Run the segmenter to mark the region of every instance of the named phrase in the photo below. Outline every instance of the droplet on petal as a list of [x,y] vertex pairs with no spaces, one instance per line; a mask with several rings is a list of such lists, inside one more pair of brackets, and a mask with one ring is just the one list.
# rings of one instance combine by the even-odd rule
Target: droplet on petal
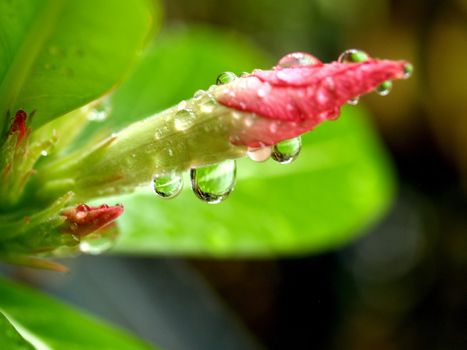
[[368,60],[369,56],[365,51],[361,50],[354,49],[350,49],[345,51],[338,57],[338,62],[343,63],[353,63],[364,62]]
[[392,81],[388,80],[382,83],[375,89],[376,93],[380,95],[381,96],[387,96],[390,92],[391,91],[393,86]]
[[181,191],[183,187],[183,180],[180,174],[174,173],[170,173],[172,174],[154,176],[153,183],[155,193],[160,197],[166,199],[171,199],[177,196]]
[[237,75],[235,73],[231,72],[223,72],[217,77],[216,81],[216,85],[222,85],[230,82],[236,79],[237,79]]
[[413,71],[413,65],[409,63],[406,63],[403,68],[404,74],[404,78],[408,78],[412,75]]
[[307,53],[297,52],[288,54],[280,59],[276,67],[285,68],[289,68],[299,66],[309,66],[319,64],[321,64],[321,61],[312,55]]
[[267,146],[265,147],[259,148],[255,148],[249,147],[247,152],[247,156],[252,160],[256,162],[263,162],[270,158],[272,152],[272,148]]
[[282,141],[274,145],[272,155],[271,153],[271,158],[277,162],[281,164],[288,164],[295,160],[298,156],[300,152],[301,148],[301,137],[297,137],[291,139]]
[[190,173],[192,186],[193,191],[198,198],[210,204],[215,204],[219,203],[228,197],[229,194],[233,191],[236,180],[236,164],[234,160],[229,160],[209,166],[192,169]]

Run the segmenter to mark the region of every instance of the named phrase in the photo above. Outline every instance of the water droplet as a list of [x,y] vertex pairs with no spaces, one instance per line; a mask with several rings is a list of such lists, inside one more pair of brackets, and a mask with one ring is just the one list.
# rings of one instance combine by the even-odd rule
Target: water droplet
[[176,113],[175,116],[174,125],[176,129],[180,131],[184,131],[186,130],[193,125],[196,116],[194,112],[190,109],[182,109]]
[[237,79],[237,77],[235,73],[229,72],[223,72],[217,77],[216,81],[216,85],[220,85],[228,83],[236,79]]
[[312,55],[307,53],[297,52],[295,53],[291,53],[281,58],[277,64],[277,67],[285,68],[289,68],[299,66],[307,66],[319,64],[322,62]]
[[106,237],[108,236],[93,233],[89,235],[82,239],[79,245],[79,250],[84,253],[88,254],[97,255],[102,253],[110,249],[114,245],[115,241],[115,237]]
[[369,55],[364,51],[355,49],[350,49],[345,51],[339,56],[338,61],[338,62],[343,63],[351,63],[364,62],[368,60],[369,59]]
[[206,92],[203,90],[198,90],[194,93],[193,97],[195,100],[199,100],[200,99],[204,96]]
[[209,166],[192,169],[190,173],[193,192],[195,193],[198,198],[210,204],[214,204],[219,203],[228,197],[229,194],[233,191],[236,180],[236,164],[234,160],[229,160]]
[[176,173],[169,174],[163,175],[158,175],[154,177],[153,182],[154,190],[157,195],[162,198],[166,199],[170,199],[176,197],[181,191],[183,187],[183,180],[181,175]]
[[271,87],[269,83],[265,83],[258,89],[257,93],[258,97],[263,98],[268,95],[271,90]]
[[350,99],[346,102],[350,105],[357,105],[359,101],[359,97],[355,97]]
[[107,103],[100,103],[88,113],[87,118],[90,121],[99,121],[97,122],[103,121],[108,117],[111,111],[111,106]]
[[270,147],[263,147],[261,148],[248,148],[247,155],[250,159],[256,162],[263,162],[270,158],[272,152],[272,148]]
[[388,80],[380,84],[375,90],[380,96],[387,96],[390,92],[392,89],[393,84],[392,81]]
[[404,78],[408,78],[412,75],[413,71],[413,65],[409,63],[406,63],[403,68],[404,76]]
[[301,137],[297,137],[291,139],[282,141],[275,145],[274,144],[273,150],[271,156],[272,159],[281,164],[288,164],[295,160],[298,156],[300,152],[301,148]]

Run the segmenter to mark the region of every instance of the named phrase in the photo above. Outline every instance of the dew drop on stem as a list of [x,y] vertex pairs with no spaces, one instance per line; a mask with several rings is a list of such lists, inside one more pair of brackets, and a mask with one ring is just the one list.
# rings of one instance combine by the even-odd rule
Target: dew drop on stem
[[300,152],[301,148],[301,137],[297,137],[291,139],[282,141],[273,146],[271,157],[272,159],[281,164],[288,164],[295,160],[298,156]]
[[162,198],[167,199],[171,199],[177,196],[181,191],[183,187],[183,180],[181,175],[177,173],[173,173],[169,174],[163,175],[158,175],[154,177],[153,182],[153,188],[156,195]]
[[216,81],[216,85],[222,85],[230,82],[236,79],[237,79],[237,75],[235,73],[231,72],[223,72],[217,77]]
[[191,179],[192,189],[196,196],[202,200],[210,204],[216,204],[226,199],[233,190],[236,182],[236,164],[235,160],[227,160],[220,163],[204,167],[191,169],[190,175]]

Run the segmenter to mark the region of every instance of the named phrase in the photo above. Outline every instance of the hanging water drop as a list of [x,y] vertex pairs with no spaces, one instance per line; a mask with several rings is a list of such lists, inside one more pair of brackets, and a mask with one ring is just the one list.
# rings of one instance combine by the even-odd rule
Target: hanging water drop
[[233,191],[236,180],[236,164],[234,160],[229,160],[209,166],[192,169],[190,173],[192,188],[196,196],[202,200],[210,204],[215,204],[219,203],[228,197],[229,194]]
[[169,174],[163,175],[158,175],[154,177],[153,181],[153,185],[154,191],[159,197],[166,199],[171,199],[177,196],[181,191],[183,187],[183,180],[181,175],[176,173]]
[[289,68],[299,66],[309,66],[319,64],[321,63],[321,61],[317,59],[317,58],[310,54],[299,52],[295,52],[297,53],[291,53],[281,58],[277,64],[277,67],[284,68]]
[[175,115],[174,125],[177,130],[182,131],[186,130],[193,125],[196,116],[194,112],[190,109],[180,109]]
[[84,253],[93,255],[97,255],[102,253],[110,249],[114,245],[115,241],[115,236],[107,236],[99,234],[93,233],[83,238],[79,244],[79,250]]
[[270,147],[255,148],[251,148],[249,147],[247,152],[247,156],[252,160],[256,162],[263,162],[270,158],[272,152],[272,148]]
[[301,148],[301,137],[297,137],[291,139],[282,141],[275,145],[274,144],[273,150],[271,156],[272,159],[281,164],[288,164],[295,160],[298,156],[300,152]]
[[355,97],[350,99],[346,102],[350,105],[354,105],[353,106],[358,104],[359,102],[359,97]]
[[406,63],[403,68],[404,76],[404,78],[408,78],[412,75],[413,69],[413,65],[409,63]]
[[338,61],[338,62],[343,63],[353,63],[364,62],[368,60],[369,59],[369,55],[364,51],[355,49],[350,49],[345,51],[339,56]]
[[217,77],[216,81],[216,85],[222,85],[230,82],[236,79],[237,79],[237,77],[235,73],[231,72],[223,72]]
[[388,80],[386,81],[385,81],[378,86],[377,86],[375,90],[377,94],[378,94],[381,96],[387,96],[390,92],[392,89],[392,85],[393,87],[392,81]]

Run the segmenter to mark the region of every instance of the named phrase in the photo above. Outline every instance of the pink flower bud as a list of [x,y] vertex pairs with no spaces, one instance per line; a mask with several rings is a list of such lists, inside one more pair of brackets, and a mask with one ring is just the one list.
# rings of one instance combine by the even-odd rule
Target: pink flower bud
[[89,206],[85,204],[81,204],[73,208],[69,208],[62,211],[62,215],[67,218],[67,226],[65,230],[81,237],[89,234],[110,224],[123,213],[124,209],[122,205],[111,206],[104,204],[100,206]]
[[239,134],[235,136],[236,143],[255,147],[274,144],[281,140],[295,137],[312,129],[322,121],[335,119],[339,116],[340,107],[351,99],[372,91],[384,81],[405,78],[407,77],[406,67],[409,64],[405,61],[380,60],[371,58],[364,62],[352,63],[331,62],[325,65],[316,59],[301,63],[297,61],[297,65],[289,64],[294,54],[289,54],[287,65],[280,64],[271,70],[255,70],[252,74],[244,76],[224,85],[216,91],[215,96],[219,103],[242,112],[250,112],[262,118],[258,118],[248,130],[240,130]]

